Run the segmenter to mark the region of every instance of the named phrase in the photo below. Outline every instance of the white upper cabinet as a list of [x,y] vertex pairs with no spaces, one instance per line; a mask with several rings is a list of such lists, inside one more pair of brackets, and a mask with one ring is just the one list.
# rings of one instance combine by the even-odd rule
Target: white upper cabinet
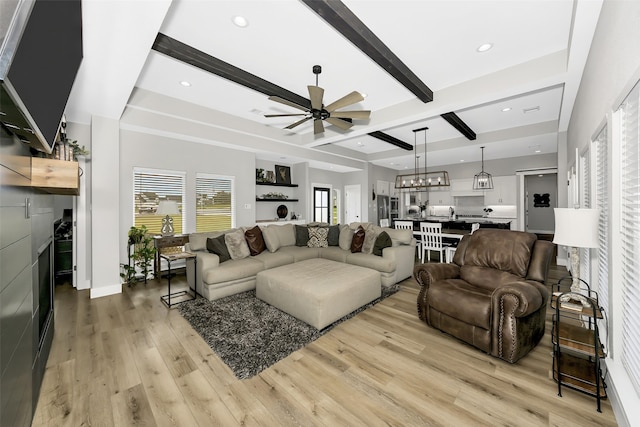
[[517,205],[517,179],[515,175],[510,176],[493,176],[494,190],[485,190],[485,205]]

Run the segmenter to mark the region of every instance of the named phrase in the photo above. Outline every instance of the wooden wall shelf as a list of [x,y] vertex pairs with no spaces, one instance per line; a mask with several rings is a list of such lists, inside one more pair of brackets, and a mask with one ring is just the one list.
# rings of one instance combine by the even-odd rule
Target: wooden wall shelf
[[31,160],[31,186],[37,188],[52,194],[71,195],[79,195],[79,166],[77,162],[34,157]]

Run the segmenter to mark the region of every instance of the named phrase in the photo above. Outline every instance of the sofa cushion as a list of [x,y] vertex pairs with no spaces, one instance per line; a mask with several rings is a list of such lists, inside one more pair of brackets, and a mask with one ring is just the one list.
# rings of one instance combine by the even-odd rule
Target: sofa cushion
[[307,226],[295,225],[296,242],[295,244],[296,246],[305,247],[308,245],[309,239],[309,234]]
[[265,251],[260,254],[254,257],[253,259],[261,261],[263,264],[265,269],[275,268],[280,266],[290,264],[294,262],[294,258],[292,254],[283,253],[283,251],[279,251],[274,253],[267,251]]
[[269,225],[261,229],[262,233],[264,242],[266,247],[269,252],[276,252],[280,247],[280,243],[275,229],[276,225]]
[[221,234],[220,236],[213,238],[207,238],[206,243],[206,247],[208,252],[216,254],[219,258],[219,262],[222,263],[231,259],[230,255],[225,242],[225,235]]
[[339,243],[339,247],[344,250],[349,251],[351,247],[352,238],[355,230],[351,229],[347,224],[340,226]]
[[327,236],[328,234],[328,228],[324,227],[308,227],[308,232],[309,236],[308,245],[306,246],[313,248],[323,248],[328,246]]
[[535,234],[518,231],[491,229],[481,229],[468,236],[468,241],[464,255],[464,265],[471,265],[492,268],[512,273],[521,277],[526,277],[533,247],[537,238]]
[[189,246],[192,251],[205,251],[207,238],[213,238],[218,237],[223,234],[235,231],[235,229],[229,229],[231,230],[209,232],[193,233],[189,235]]
[[287,254],[293,257],[295,262],[297,262],[308,259],[317,258],[319,257],[321,249],[319,248],[300,247],[294,246],[287,246],[279,249],[278,253],[283,252],[281,253]]
[[328,229],[328,234],[327,238],[328,242],[328,246],[339,246],[340,226],[338,225],[331,225]]
[[263,238],[263,234],[259,226],[256,225],[252,228],[246,230],[244,234],[251,256],[255,256],[259,254],[265,250],[266,246]]
[[392,247],[392,241],[389,235],[386,231],[382,231],[376,238],[372,252],[374,255],[381,256],[383,255],[383,249],[387,247]]
[[203,271],[202,276],[203,282],[210,285],[232,281],[234,281],[254,276],[259,272],[265,269],[264,264],[253,257],[247,257],[247,258],[236,260],[232,260],[219,265],[215,268],[211,268]]
[[339,262],[346,262],[347,256],[351,252],[348,250],[344,250],[339,247],[335,246],[329,246],[329,247],[321,249],[320,254],[321,258],[322,258]]
[[353,236],[350,249],[352,253],[362,252],[362,247],[364,242],[365,236],[365,231],[363,227],[361,226],[360,225]]
[[376,256],[372,254],[365,254],[361,252],[356,253],[348,253],[346,262],[350,264],[373,269],[382,273],[393,273],[396,269],[396,263],[392,259]]
[[294,246],[296,242],[296,238],[294,224],[285,224],[283,225],[272,225],[275,231],[278,238],[279,243],[281,247],[286,246]]
[[447,279],[434,282],[429,288],[429,303],[432,308],[451,317],[459,320],[469,325],[489,330],[491,323],[491,291],[474,286],[461,279]]
[[377,237],[382,231],[375,228],[371,227],[365,231],[365,236],[362,248],[362,252],[367,254],[371,254]]
[[413,238],[413,234],[411,230],[408,230],[385,228],[385,230],[390,237],[392,241],[392,246],[409,245]]
[[250,252],[242,229],[238,229],[238,230],[225,234],[225,242],[229,251],[230,255],[233,260],[237,260],[245,258],[249,256]]

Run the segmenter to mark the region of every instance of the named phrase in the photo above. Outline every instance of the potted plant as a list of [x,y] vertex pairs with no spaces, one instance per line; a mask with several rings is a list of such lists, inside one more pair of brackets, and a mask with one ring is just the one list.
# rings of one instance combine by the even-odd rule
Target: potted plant
[[[154,258],[156,250],[153,244],[152,238],[148,234],[148,230],[144,224],[140,227],[132,226],[128,233],[128,252],[133,245],[133,253],[129,252],[129,258],[130,260],[128,264],[121,264],[121,271],[120,275],[129,286],[136,283],[137,279],[137,271],[140,271],[146,285],[149,273],[151,269],[151,263]],[[133,265],[130,264],[133,260]]]

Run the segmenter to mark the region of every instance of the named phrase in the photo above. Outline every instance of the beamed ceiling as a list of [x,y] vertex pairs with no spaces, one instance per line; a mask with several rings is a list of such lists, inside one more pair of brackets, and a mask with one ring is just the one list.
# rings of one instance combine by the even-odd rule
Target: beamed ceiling
[[[83,2],[85,57],[67,107],[67,120],[88,124],[92,115],[119,119],[122,128],[255,152],[256,158],[291,163],[304,161],[315,167],[347,172],[364,168],[368,162],[400,171],[414,168],[414,129],[427,127],[428,167],[480,160],[483,145],[485,160],[557,153],[558,133],[566,131],[602,2],[582,0],[521,1],[401,0],[302,0],[222,1],[159,0],[154,1]],[[267,98],[272,95],[305,107],[311,106],[307,86],[316,84],[312,66],[322,65],[317,84],[324,89],[324,102],[332,102],[355,90],[367,97],[344,110],[371,110],[370,119],[353,119],[351,129],[344,131],[326,122],[323,134],[314,135],[312,120],[290,129],[284,129],[299,117],[263,117],[267,114],[294,114],[302,111]],[[232,19],[240,15],[249,25],[239,28]],[[492,48],[482,53],[477,48],[488,42]],[[418,144],[418,154],[425,150]]]

